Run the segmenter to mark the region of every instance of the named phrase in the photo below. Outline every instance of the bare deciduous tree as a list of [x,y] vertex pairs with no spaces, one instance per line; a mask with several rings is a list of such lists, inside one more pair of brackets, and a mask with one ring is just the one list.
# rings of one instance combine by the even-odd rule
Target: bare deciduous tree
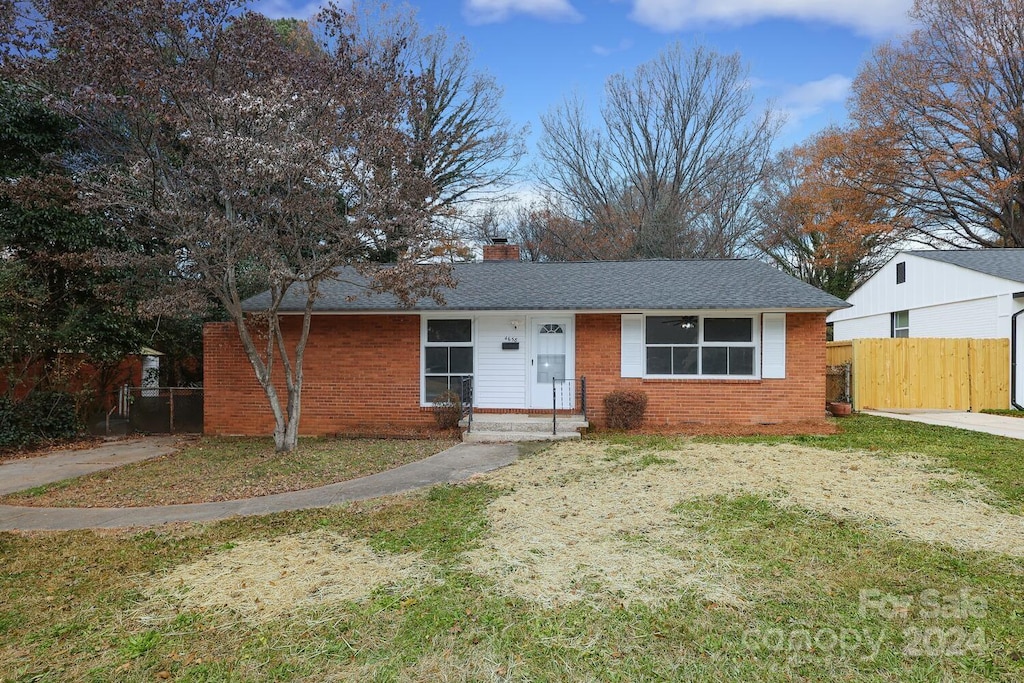
[[[478,213],[472,209],[483,199],[493,202],[502,199],[524,152],[524,129],[516,129],[501,109],[502,89],[490,75],[473,69],[471,47],[463,40],[453,41],[443,29],[423,35],[411,14],[390,12],[385,6],[352,10],[359,18],[359,32],[351,38],[370,55],[389,45],[401,45],[394,57],[397,71],[409,74],[408,104],[396,124],[410,139],[413,166],[430,182],[421,199],[436,228],[445,234],[444,243],[455,246],[480,228],[475,224]],[[386,262],[396,259],[392,241],[401,244],[407,237],[400,232],[396,234],[383,234],[374,248],[373,258]]]
[[[352,13],[330,7],[319,17],[326,40],[319,50],[295,50],[264,17],[247,12],[236,0],[37,0],[30,3],[45,31],[22,25],[12,38],[8,72],[25,83],[48,92],[55,107],[106,136],[107,164],[94,167],[94,204],[120,217],[178,287],[152,309],[181,308],[189,291],[216,298],[230,315],[275,418],[275,444],[280,452],[296,448],[300,418],[304,352],[319,286],[345,264],[367,275],[370,289],[389,291],[408,303],[452,282],[444,266],[422,267],[436,235],[430,205],[421,200],[434,192],[431,180],[415,162],[417,144],[400,123],[407,118],[414,78],[400,67],[404,41],[397,35],[368,51],[356,38],[362,33]],[[241,282],[255,273],[269,297],[261,315],[243,313]],[[366,262],[367,247],[384,234],[403,236],[392,243],[397,262],[383,269]],[[305,301],[298,334],[283,331],[278,310],[289,293]],[[280,380],[286,389],[286,403],[279,395]]]
[[578,258],[732,257],[744,244],[753,227],[750,202],[761,181],[776,128],[771,113],[755,114],[746,72],[738,55],[721,55],[703,46],[687,51],[678,44],[637,69],[632,76],[618,75],[609,79],[599,127],[591,126],[584,104],[575,96],[542,118],[543,136],[540,144],[543,182],[557,202],[558,211],[580,231]]
[[904,42],[879,48],[856,80],[852,115],[863,128],[873,131],[877,147],[897,150],[902,158],[897,174],[870,179],[912,214],[919,229],[936,243],[990,247],[1024,247],[1024,59],[1024,0],[917,0],[911,15],[921,24]]

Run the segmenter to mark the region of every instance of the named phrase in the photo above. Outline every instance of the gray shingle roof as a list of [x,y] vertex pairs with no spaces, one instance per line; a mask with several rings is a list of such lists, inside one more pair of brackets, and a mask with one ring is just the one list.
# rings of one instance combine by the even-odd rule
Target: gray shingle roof
[[1024,283],[1024,249],[996,249],[946,250],[916,250],[904,252],[917,256],[947,263],[1008,280]]
[[[454,267],[457,286],[444,292],[445,306],[430,299],[422,300],[410,310],[578,310],[779,309],[831,310],[848,307],[847,303],[758,261],[746,260],[649,260],[558,263],[538,263],[511,261],[493,261],[459,264]],[[389,294],[366,294],[354,283],[364,281],[350,269],[341,269],[338,276],[353,282],[333,281],[323,283],[314,310],[324,312],[368,312],[403,310],[397,299]],[[294,288],[281,307],[281,311],[302,311],[305,296]],[[245,310],[265,310],[269,296],[265,293],[249,298],[244,305]]]

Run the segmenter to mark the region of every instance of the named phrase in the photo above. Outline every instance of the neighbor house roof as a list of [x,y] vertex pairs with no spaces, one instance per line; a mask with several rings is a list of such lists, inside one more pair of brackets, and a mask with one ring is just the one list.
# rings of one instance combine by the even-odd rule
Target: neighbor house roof
[[916,256],[959,266],[971,270],[1013,281],[1024,283],[1024,249],[996,248],[989,249],[953,250],[915,250],[903,252]]
[[[850,305],[760,261],[738,260],[666,260],[541,263],[512,261],[487,261],[454,265],[457,287],[443,290],[444,304],[425,298],[411,308],[404,308],[394,295],[369,293],[359,284],[366,281],[350,268],[339,269],[338,279],[322,283],[314,310],[320,312],[377,312],[397,310],[430,311],[459,310],[617,310],[730,309],[764,309],[833,310]],[[302,288],[294,288],[281,305],[281,312],[303,311],[305,297]],[[246,300],[244,310],[265,310],[270,296],[266,292]]]

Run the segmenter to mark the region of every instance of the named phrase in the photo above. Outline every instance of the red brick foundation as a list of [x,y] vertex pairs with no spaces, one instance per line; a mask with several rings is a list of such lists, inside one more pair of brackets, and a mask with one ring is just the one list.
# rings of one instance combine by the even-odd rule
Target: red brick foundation
[[810,422],[824,422],[825,382],[825,314],[787,314],[786,379],[742,380],[689,380],[622,378],[620,349],[621,319],[617,314],[576,315],[576,373],[587,378],[588,398],[588,417],[595,426],[602,426],[605,420],[603,399],[608,393],[620,389],[645,391],[649,400],[644,424],[654,428],[695,423],[716,424],[740,423],[744,424]]

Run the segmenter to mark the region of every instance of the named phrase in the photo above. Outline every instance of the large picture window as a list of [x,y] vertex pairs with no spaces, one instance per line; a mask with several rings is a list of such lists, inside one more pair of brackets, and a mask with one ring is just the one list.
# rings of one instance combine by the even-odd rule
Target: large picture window
[[424,364],[424,400],[428,403],[434,402],[444,393],[449,390],[461,394],[463,378],[473,375],[473,352],[472,319],[436,319],[427,321],[425,342],[423,350]]
[[647,316],[645,320],[646,375],[683,376],[753,376],[755,372],[755,356],[754,321],[752,317],[702,317],[694,315],[676,316]]

